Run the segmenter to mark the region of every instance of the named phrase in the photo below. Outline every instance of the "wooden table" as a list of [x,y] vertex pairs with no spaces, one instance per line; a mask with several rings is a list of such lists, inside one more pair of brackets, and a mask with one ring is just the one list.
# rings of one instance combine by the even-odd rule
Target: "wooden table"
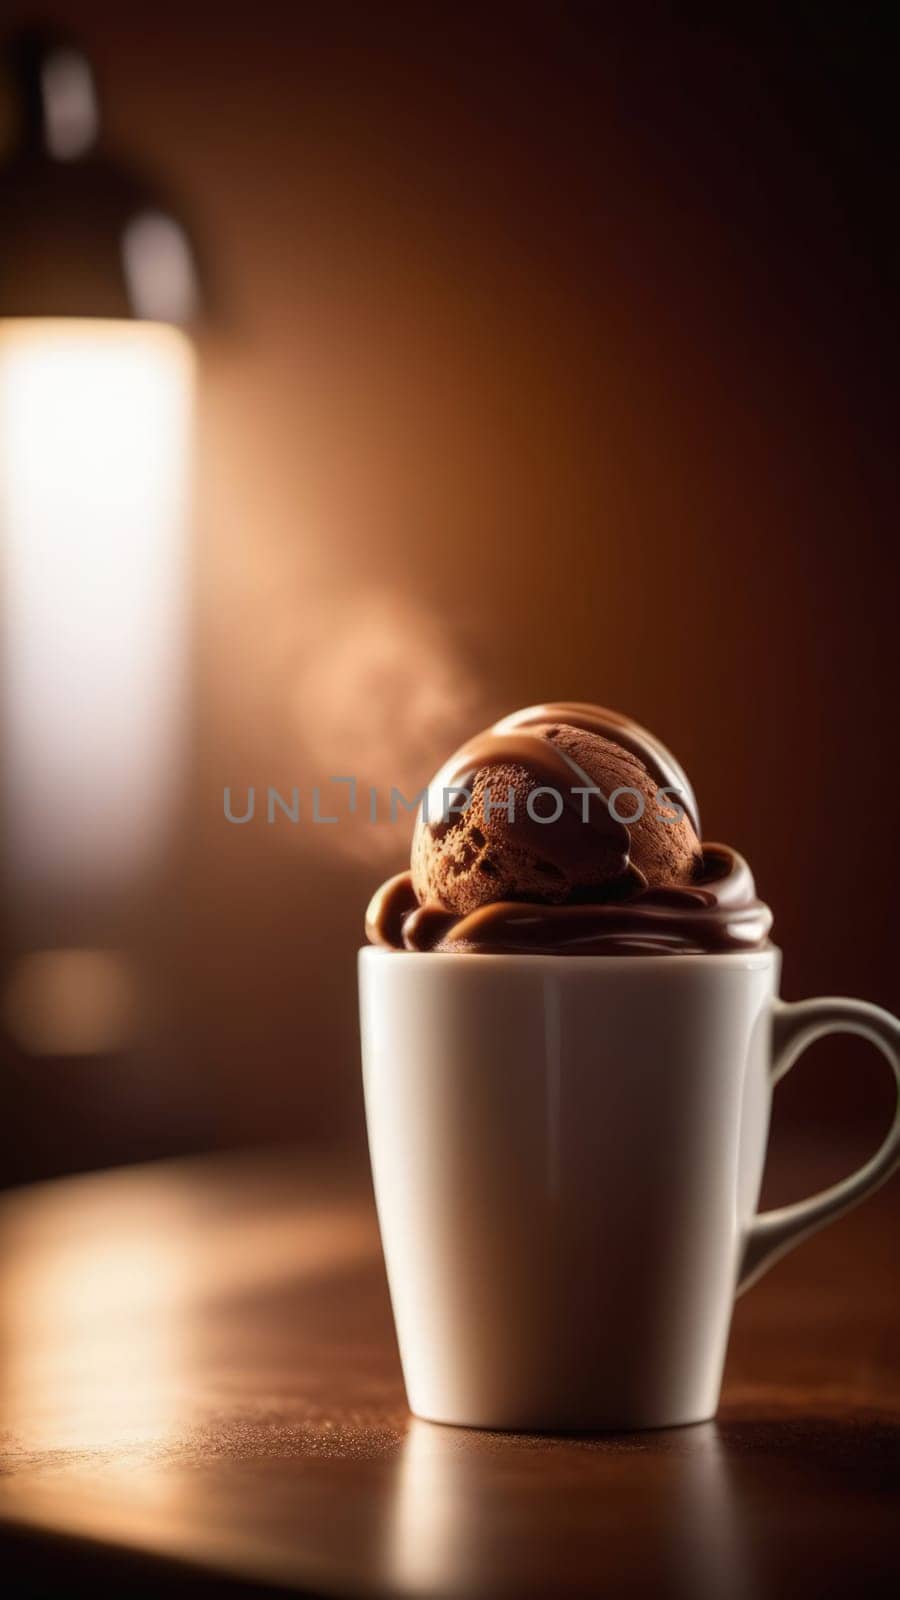
[[449,1429],[412,1420],[405,1407],[372,1205],[364,1173],[303,1155],[160,1165],[92,1176],[13,1193],[1,1201],[6,1474],[0,1481],[6,1575],[19,1572],[13,1595],[271,1593],[287,1588],[322,1595],[470,1596],[673,1595],[731,1600],[897,1592],[897,1409],[896,1195],[887,1191],[776,1268],[737,1308],[721,1415],[715,1423],[655,1434],[570,1438],[507,1436]]

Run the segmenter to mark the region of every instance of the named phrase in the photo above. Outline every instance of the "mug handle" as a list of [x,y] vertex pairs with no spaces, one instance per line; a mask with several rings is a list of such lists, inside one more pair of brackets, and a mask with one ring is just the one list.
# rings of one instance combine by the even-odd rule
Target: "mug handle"
[[875,1154],[857,1171],[831,1187],[803,1201],[756,1215],[747,1231],[737,1293],[747,1290],[773,1263],[802,1240],[855,1205],[884,1182],[900,1161],[900,1021],[877,1006],[853,999],[829,997],[789,1004],[778,999],[773,1004],[773,1044],[772,1085],[782,1078],[805,1049],[817,1039],[829,1033],[853,1033],[875,1044],[890,1063],[897,1081],[898,1106],[891,1129]]

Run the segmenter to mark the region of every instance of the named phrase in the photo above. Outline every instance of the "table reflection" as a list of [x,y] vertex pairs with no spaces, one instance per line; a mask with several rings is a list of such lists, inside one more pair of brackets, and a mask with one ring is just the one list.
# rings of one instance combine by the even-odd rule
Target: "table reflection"
[[292,1189],[248,1195],[240,1183],[212,1192],[201,1162],[192,1173],[152,1168],[89,1177],[7,1196],[0,1207],[0,1251],[5,1259],[0,1294],[0,1375],[5,1426],[16,1453],[58,1452],[70,1460],[73,1452],[143,1456],[185,1439],[196,1417],[209,1413],[209,1397],[197,1384],[198,1365],[215,1357],[219,1308],[235,1293],[258,1293],[345,1266],[372,1252],[372,1220],[351,1205],[324,1210],[295,1178]]
[[[660,1434],[568,1439],[479,1433],[412,1420],[399,1462],[387,1563],[397,1592],[436,1597],[467,1593],[584,1592],[585,1571],[596,1573],[597,1590],[683,1593],[695,1599],[753,1600],[758,1591],[748,1530],[715,1423]],[[632,1523],[641,1520],[640,1562],[621,1567],[622,1543],[613,1534],[625,1519]]]

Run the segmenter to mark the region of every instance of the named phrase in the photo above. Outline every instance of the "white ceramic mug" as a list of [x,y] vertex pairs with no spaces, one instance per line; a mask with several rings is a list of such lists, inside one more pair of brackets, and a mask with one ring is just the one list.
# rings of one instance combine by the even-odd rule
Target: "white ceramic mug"
[[376,1199],[408,1399],[413,1412],[429,1420],[501,1429],[632,1429],[689,1423],[712,1417],[717,1404],[734,1297],[784,1251],[872,1191],[900,1160],[900,1114],[876,1155],[851,1177],[811,1199],[757,1216],[773,1085],[811,1041],[832,1030],[860,1034],[883,1050],[900,1082],[900,1022],[875,1006],[843,998],[785,1004],[776,997],[781,956],[773,948],[746,954],[619,957],[410,953],[364,949],[359,962],[365,1099]]

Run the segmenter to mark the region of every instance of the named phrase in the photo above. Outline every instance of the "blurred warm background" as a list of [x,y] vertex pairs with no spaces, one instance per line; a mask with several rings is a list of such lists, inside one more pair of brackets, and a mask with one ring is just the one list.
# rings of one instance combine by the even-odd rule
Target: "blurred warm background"
[[[310,825],[225,823],[223,786],[309,790],[335,773],[413,793],[465,731],[545,696],[595,700],[630,712],[672,744],[698,788],[705,836],[738,845],[775,910],[787,998],[841,991],[896,1005],[895,897],[896,474],[891,393],[897,365],[891,104],[895,99],[886,7],[726,8],[526,4],[229,6],[50,0],[43,16],[78,32],[97,63],[111,138],[167,180],[197,229],[213,290],[210,320],[199,337],[190,773],[162,875],[138,906],[131,933],[146,978],[142,1037],[113,1057],[33,1058],[6,1040],[3,1063],[4,1182],[186,1150],[285,1140],[362,1143],[353,961],[371,888],[403,861],[409,827]],[[779,1139],[840,1123],[863,1152],[888,1117],[889,1076],[863,1045],[837,1040],[814,1051],[779,1092]]]

